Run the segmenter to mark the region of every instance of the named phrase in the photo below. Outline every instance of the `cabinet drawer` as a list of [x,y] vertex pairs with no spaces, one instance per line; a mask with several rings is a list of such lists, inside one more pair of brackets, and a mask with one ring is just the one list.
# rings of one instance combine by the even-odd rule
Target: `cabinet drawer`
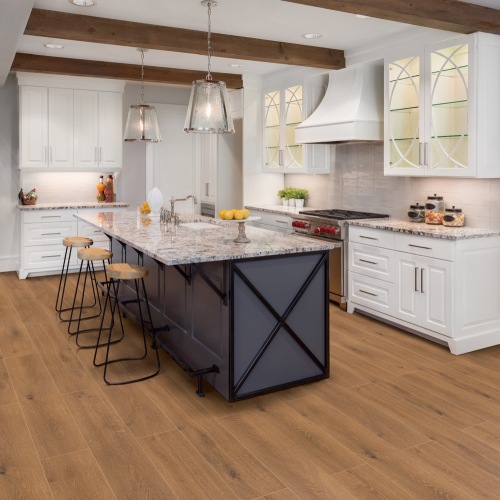
[[453,261],[454,257],[455,245],[454,241],[444,239],[412,235],[402,234],[396,234],[395,243],[395,249],[399,251],[446,260]]
[[[52,245],[27,247],[23,249],[23,269],[29,269],[60,270],[62,266],[65,252],[65,247],[60,244],[58,245]],[[73,250],[70,263],[71,266],[77,266],[77,253],[74,248]]]
[[59,245],[64,249],[62,242],[63,238],[77,235],[77,226],[76,219],[71,220],[73,221],[67,222],[35,223],[23,225],[23,246],[46,245]]
[[100,242],[109,242],[108,238],[101,229],[86,223],[78,219],[78,236],[91,238],[95,242],[93,243]]
[[75,220],[74,215],[76,212],[76,210],[70,210],[63,209],[59,210],[39,210],[27,211],[23,213],[23,223],[50,222],[58,222],[71,221]]
[[394,241],[395,233],[391,231],[387,231],[378,229],[367,228],[358,226],[349,226],[348,229],[349,241],[363,244],[376,246],[390,249],[394,249]]
[[358,273],[391,282],[394,282],[394,251],[389,249],[376,247],[369,245],[364,245],[357,243],[349,242],[349,271]]
[[291,220],[290,216],[273,213],[261,211],[251,211],[251,216],[256,216],[261,218],[260,220],[255,222],[262,224],[266,226],[273,226],[279,228],[291,230],[292,228],[291,224]]
[[394,293],[394,284],[355,273],[349,272],[349,301],[353,302],[390,315],[393,315]]

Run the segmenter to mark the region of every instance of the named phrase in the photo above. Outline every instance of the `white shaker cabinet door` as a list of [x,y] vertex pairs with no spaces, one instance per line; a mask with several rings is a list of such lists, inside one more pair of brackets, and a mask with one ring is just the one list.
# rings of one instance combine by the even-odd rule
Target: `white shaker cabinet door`
[[122,94],[117,92],[109,92],[99,91],[99,169],[109,172],[122,168],[123,131],[122,130]]
[[394,315],[399,318],[410,323],[418,324],[420,316],[420,293],[419,289],[420,271],[420,257],[401,252],[395,252],[395,264],[396,268],[395,285],[395,298]]
[[99,121],[98,114],[99,110],[98,99],[98,92],[90,90],[75,90],[74,99],[74,121],[75,125],[74,129],[75,137],[75,167],[98,167],[98,157],[99,131],[98,127]]
[[19,87],[20,123],[20,168],[48,167],[48,89],[43,87],[31,86],[23,86]]
[[74,155],[74,149],[73,130],[74,122],[73,115],[74,111],[73,96],[74,92],[72,89],[54,88],[48,88],[48,131],[49,135],[48,144],[48,163],[50,167],[64,168],[73,167]]

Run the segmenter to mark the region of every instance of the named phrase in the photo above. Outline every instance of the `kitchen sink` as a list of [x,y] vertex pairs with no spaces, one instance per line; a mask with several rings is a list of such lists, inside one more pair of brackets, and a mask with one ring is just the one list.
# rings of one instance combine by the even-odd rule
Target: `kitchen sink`
[[181,223],[180,226],[186,227],[192,229],[208,229],[220,227],[214,224],[203,222],[188,222],[184,223]]

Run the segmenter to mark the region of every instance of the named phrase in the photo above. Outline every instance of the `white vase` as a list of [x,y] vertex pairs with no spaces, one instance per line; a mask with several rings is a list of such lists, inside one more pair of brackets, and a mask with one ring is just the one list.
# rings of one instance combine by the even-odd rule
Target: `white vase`
[[296,200],[292,198],[290,199],[289,200],[289,206],[291,207],[295,207],[295,204]]
[[295,206],[298,208],[303,208],[304,206],[304,199],[296,199],[295,202]]
[[164,200],[161,192],[158,187],[153,187],[150,191],[147,196],[147,200],[153,215],[159,214],[161,208]]
[[283,206],[289,206],[289,200],[283,198],[282,201]]

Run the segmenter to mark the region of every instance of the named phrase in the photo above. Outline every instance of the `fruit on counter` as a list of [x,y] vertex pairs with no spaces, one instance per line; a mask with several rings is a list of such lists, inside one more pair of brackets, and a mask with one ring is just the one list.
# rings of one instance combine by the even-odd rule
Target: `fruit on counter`
[[149,214],[151,211],[151,209],[148,202],[146,201],[145,201],[140,205],[139,210],[141,214]]
[[242,220],[247,219],[250,215],[250,211],[247,209],[241,209],[219,210],[219,217],[224,220]]

